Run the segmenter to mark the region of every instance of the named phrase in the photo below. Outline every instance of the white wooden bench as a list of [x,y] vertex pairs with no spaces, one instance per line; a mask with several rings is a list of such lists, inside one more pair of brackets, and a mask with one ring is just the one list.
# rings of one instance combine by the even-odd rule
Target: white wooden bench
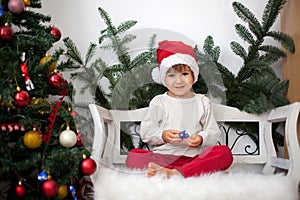
[[[251,114],[241,111],[236,108],[218,104],[212,104],[213,112],[216,119],[224,133],[219,144],[226,144],[231,148],[234,156],[234,165],[238,166],[239,164],[246,165],[261,165],[261,173],[269,175],[277,171],[276,169],[282,169],[287,170],[286,175],[292,179],[297,189],[300,178],[300,150],[297,135],[297,122],[300,109],[300,103],[296,102],[289,105],[273,109],[262,115],[257,115]],[[95,132],[92,153],[92,158],[97,162],[99,166],[104,165],[109,166],[120,165],[124,164],[126,157],[121,147],[121,136],[120,131],[121,123],[135,122],[140,122],[144,117],[147,112],[147,108],[132,110],[109,110],[91,103],[89,106],[93,119]],[[283,132],[284,132],[286,148],[288,152],[289,159],[282,158],[277,156],[272,137],[272,124],[278,122],[282,122]],[[259,129],[257,146],[247,135],[238,131],[230,129],[227,122],[238,122],[257,123]],[[101,168],[99,167],[95,174],[90,178],[96,177]],[[131,133],[133,137],[138,131]],[[134,129],[138,129],[138,125],[135,126]]]

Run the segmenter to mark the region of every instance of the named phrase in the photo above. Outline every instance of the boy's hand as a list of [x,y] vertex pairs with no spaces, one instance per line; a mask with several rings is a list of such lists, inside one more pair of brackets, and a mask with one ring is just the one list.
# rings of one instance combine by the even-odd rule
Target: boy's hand
[[194,135],[192,136],[187,139],[186,138],[186,143],[191,147],[197,147],[201,146],[201,145],[203,141],[203,140],[202,136],[198,135]]
[[170,143],[173,144],[182,142],[182,140],[183,139],[179,138],[178,133],[181,131],[175,130],[170,129],[168,130],[164,130],[162,133],[162,138],[166,143]]

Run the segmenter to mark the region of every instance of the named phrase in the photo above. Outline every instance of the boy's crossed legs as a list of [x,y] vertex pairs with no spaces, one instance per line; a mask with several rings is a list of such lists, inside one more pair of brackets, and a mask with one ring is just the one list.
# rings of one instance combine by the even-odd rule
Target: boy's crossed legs
[[176,174],[181,174],[185,177],[198,176],[205,173],[210,173],[222,170],[229,168],[233,161],[233,158],[230,149],[226,146],[223,145],[219,146],[214,146],[206,148],[201,154],[194,157],[179,156],[162,154],[154,153],[152,151],[140,149],[132,149],[129,153],[126,162],[127,167],[131,168],[148,169],[147,177],[151,177],[159,173],[164,174],[168,178]]

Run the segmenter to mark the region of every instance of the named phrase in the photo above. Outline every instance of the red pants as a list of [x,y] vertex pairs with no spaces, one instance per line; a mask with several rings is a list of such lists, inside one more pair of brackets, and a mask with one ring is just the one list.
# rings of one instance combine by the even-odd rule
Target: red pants
[[227,146],[224,145],[220,146],[214,146],[206,148],[202,153],[194,157],[179,156],[164,154],[155,153],[151,151],[137,148],[131,150],[128,155],[126,161],[126,167],[134,169],[134,168],[145,169],[148,167],[148,162],[153,162],[163,167],[171,169],[177,169],[182,173],[184,177],[198,176],[202,174],[215,172],[228,169],[231,165],[233,161],[233,157],[230,149]]

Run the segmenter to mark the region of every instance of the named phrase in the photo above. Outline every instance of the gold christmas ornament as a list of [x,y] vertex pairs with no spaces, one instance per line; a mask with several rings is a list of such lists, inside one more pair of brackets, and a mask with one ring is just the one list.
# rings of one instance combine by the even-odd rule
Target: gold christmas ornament
[[[40,64],[42,65],[48,62],[52,59],[52,56],[47,55],[40,60]],[[52,62],[50,66],[47,71],[50,73],[50,72],[54,71],[57,67],[57,62]]]
[[61,185],[60,187],[59,185],[58,194],[60,200],[61,200],[66,198],[68,194],[68,189],[67,185]]
[[30,149],[35,149],[39,147],[42,143],[42,137],[41,133],[37,131],[34,129],[32,130],[31,130],[25,133],[23,140],[25,146]]
[[25,6],[29,6],[30,4],[30,0],[23,0],[23,1],[25,5]]

